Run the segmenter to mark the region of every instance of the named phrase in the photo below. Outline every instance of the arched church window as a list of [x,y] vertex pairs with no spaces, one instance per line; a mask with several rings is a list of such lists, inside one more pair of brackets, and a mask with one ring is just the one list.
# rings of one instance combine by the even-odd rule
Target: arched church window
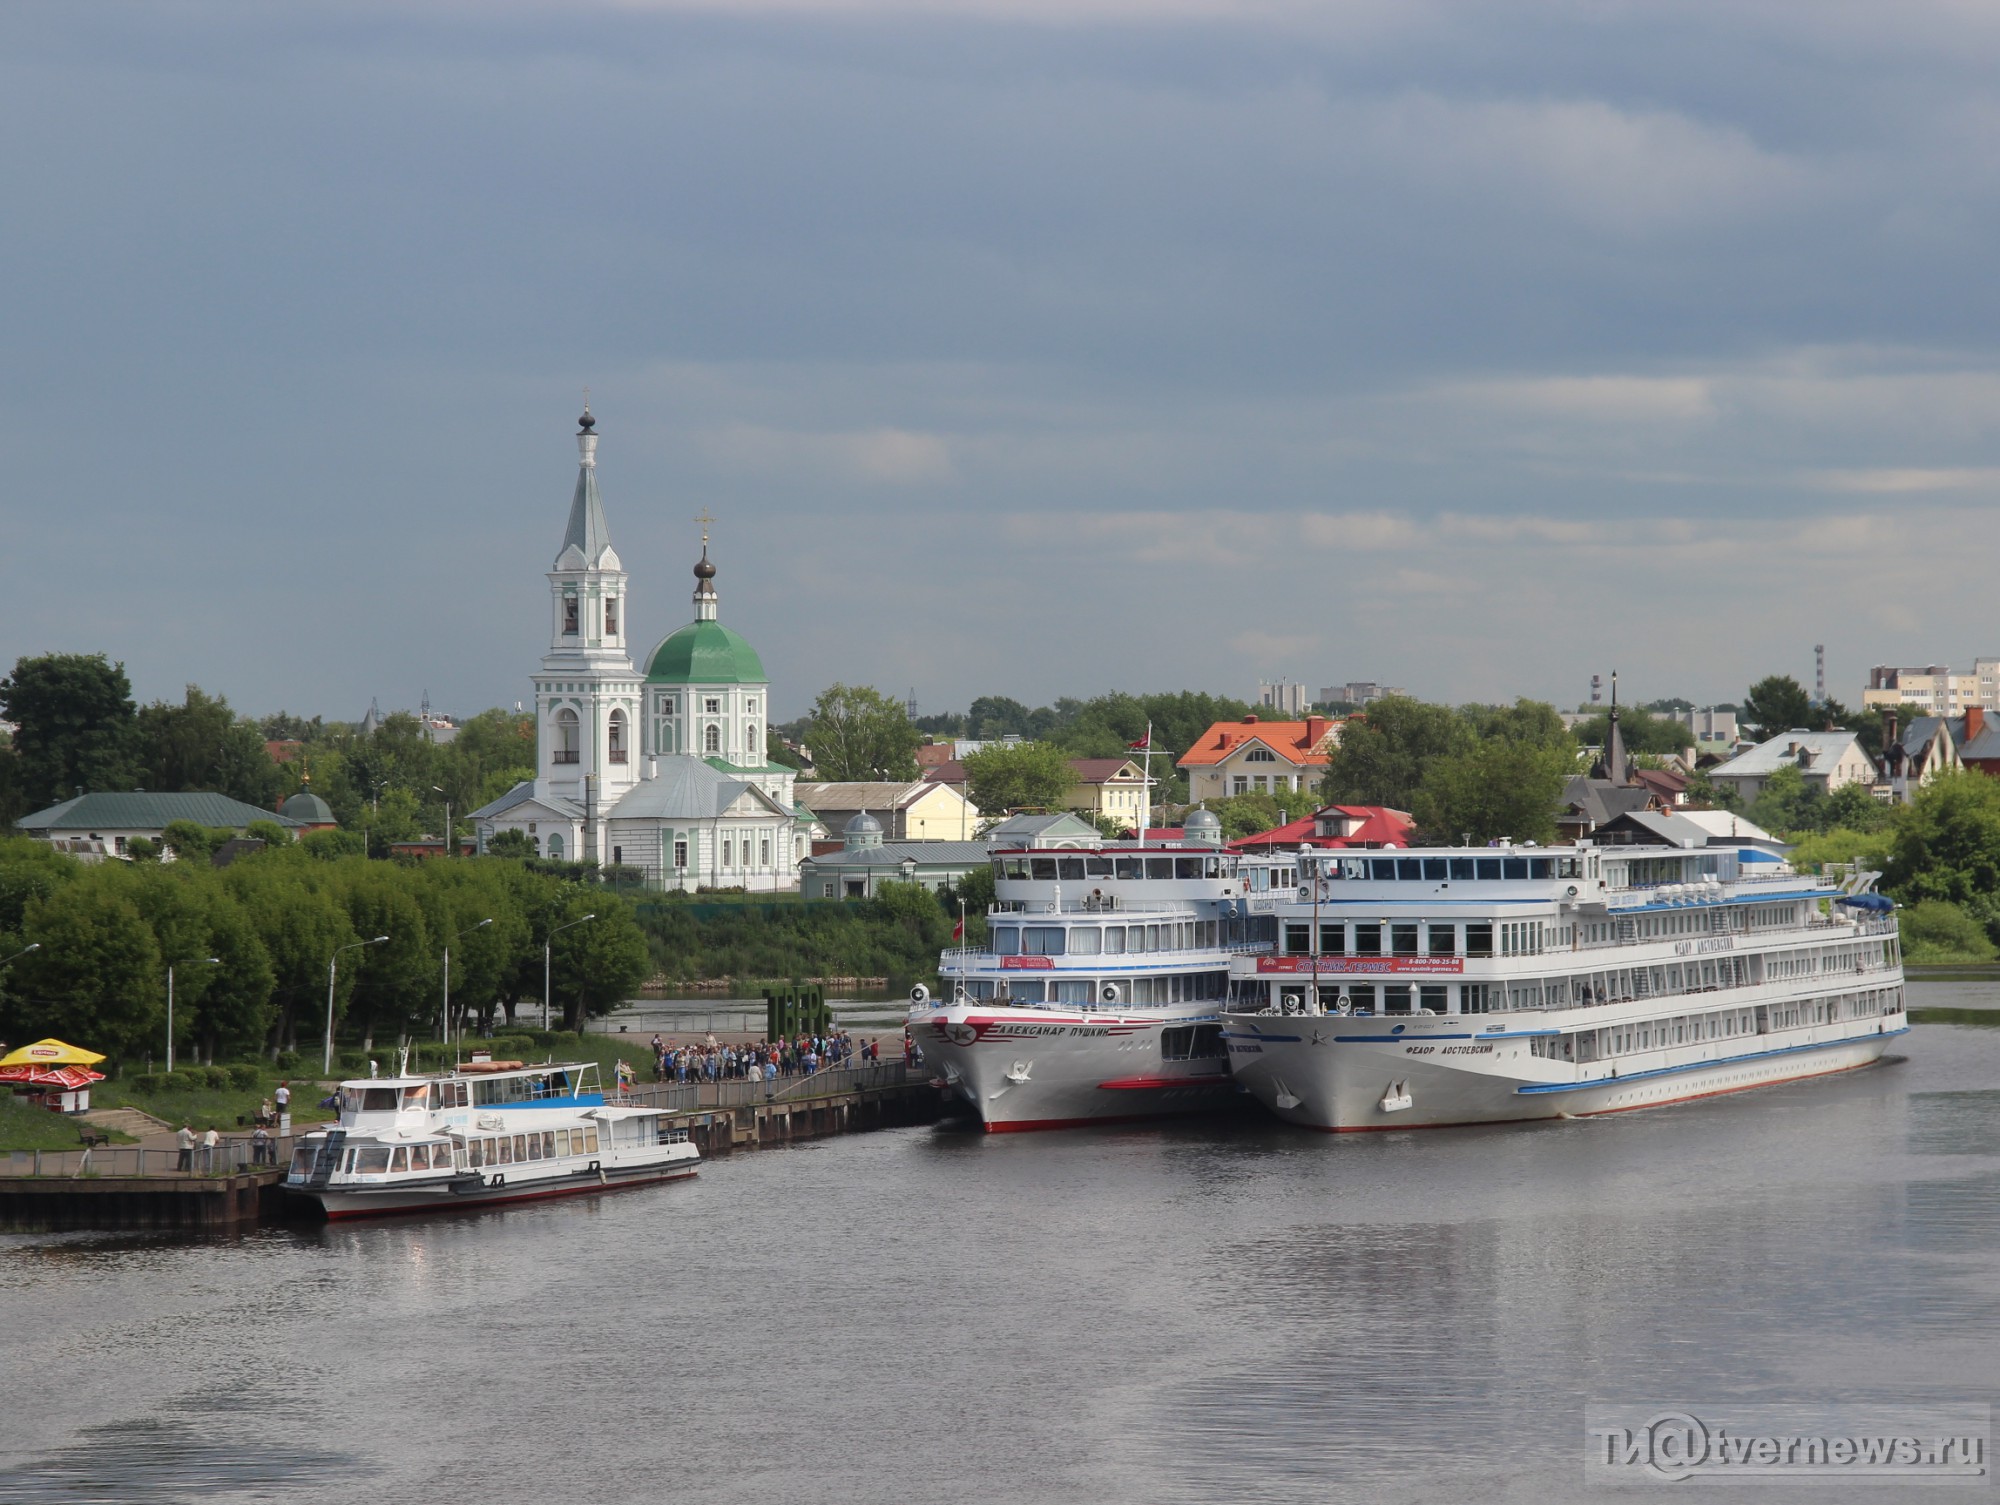
[[563,624],[562,631],[565,635],[576,635],[579,630],[579,602],[577,597],[573,595],[563,596],[562,615]]
[[577,764],[579,760],[580,728],[578,718],[574,710],[565,708],[558,711],[554,720],[555,744],[551,761],[556,764]]
[[612,710],[609,720],[607,738],[608,759],[611,764],[626,764],[629,760],[626,739],[625,718],[622,710]]
[[560,834],[551,833],[547,839],[548,856],[550,860],[562,860],[564,853],[564,844]]
[[606,598],[604,606],[604,632],[607,637],[615,637],[618,633],[618,599],[614,596]]
[[705,730],[705,752],[712,755],[721,753],[721,735],[719,727],[712,725]]
[[747,722],[744,728],[744,744],[746,752],[753,753],[759,748],[756,724]]

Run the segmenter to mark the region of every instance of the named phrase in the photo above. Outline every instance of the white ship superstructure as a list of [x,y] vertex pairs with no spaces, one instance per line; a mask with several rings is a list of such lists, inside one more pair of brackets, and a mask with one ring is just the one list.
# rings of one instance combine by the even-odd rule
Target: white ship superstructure
[[1898,931],[1887,899],[1795,872],[1775,854],[1753,846],[1579,846],[1421,849],[1391,854],[1300,853],[1300,886],[1280,910],[1278,954],[1237,960],[1225,1031],[1234,1078],[1285,1120],[1341,1131],[1579,1116],[1638,1108],[1851,1069],[1873,1062],[1907,1026]]
[[1209,811],[1191,815],[1183,844],[1104,844],[1081,849],[1000,851],[991,857],[997,897],[988,914],[989,947],[946,951],[940,965],[946,1000],[919,1000],[910,1013],[913,1037],[946,1086],[966,1102],[990,1131],[1063,1127],[1205,1110],[1224,1104],[1232,1093],[1218,1014],[1228,996],[1232,960],[1271,952],[1277,896],[1298,882],[1293,859],[1247,858],[1221,849],[1219,826]]

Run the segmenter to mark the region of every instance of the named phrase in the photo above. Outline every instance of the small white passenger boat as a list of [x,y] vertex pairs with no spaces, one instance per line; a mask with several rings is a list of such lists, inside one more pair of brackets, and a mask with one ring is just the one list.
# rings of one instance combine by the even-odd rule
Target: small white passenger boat
[[693,1176],[702,1157],[671,1110],[609,1105],[597,1089],[595,1065],[497,1062],[465,1067],[438,1076],[402,1076],[342,1082],[340,1120],[297,1141],[284,1185],[288,1195],[316,1206],[329,1219],[458,1209],[585,1193]]

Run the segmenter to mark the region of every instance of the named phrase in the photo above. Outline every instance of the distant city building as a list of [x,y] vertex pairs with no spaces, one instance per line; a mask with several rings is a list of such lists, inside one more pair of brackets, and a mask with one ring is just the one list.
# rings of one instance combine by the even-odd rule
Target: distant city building
[[1862,697],[1863,708],[1909,705],[1936,716],[1956,716],[1971,706],[2000,711],[2000,658],[1979,658],[1969,672],[1955,671],[1946,665],[1904,666],[1875,666]]
[[1309,710],[1311,703],[1303,684],[1286,680],[1274,682],[1259,682],[1256,699],[1258,705],[1292,717],[1301,717]]
[[988,843],[978,840],[895,841],[887,839],[882,823],[869,813],[857,813],[845,826],[840,842],[816,843],[813,853],[801,863],[801,888],[807,898],[868,899],[876,894],[883,883],[896,881],[916,883],[933,891],[958,884],[972,870],[985,866],[989,859]]
[[1320,687],[1317,703],[1322,705],[1349,704],[1359,707],[1384,698],[1408,696],[1409,691],[1401,687],[1389,686],[1374,682],[1350,682],[1346,684]]
[[1719,751],[1733,746],[1739,738],[1740,732],[1736,713],[1732,711],[1719,711],[1712,708],[1705,708],[1667,713],[1670,717],[1689,728],[1693,745],[1700,751]]

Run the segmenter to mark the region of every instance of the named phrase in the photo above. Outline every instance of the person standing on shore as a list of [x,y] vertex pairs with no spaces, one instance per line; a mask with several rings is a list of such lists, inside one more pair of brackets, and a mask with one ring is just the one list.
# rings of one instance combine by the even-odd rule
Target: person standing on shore
[[185,1121],[176,1135],[178,1150],[176,1170],[184,1172],[191,1172],[193,1168],[193,1154],[196,1138],[189,1123]]
[[220,1142],[220,1137],[215,1127],[211,1124],[206,1130],[201,1141],[203,1152],[203,1174],[213,1174],[215,1169],[216,1152]]

